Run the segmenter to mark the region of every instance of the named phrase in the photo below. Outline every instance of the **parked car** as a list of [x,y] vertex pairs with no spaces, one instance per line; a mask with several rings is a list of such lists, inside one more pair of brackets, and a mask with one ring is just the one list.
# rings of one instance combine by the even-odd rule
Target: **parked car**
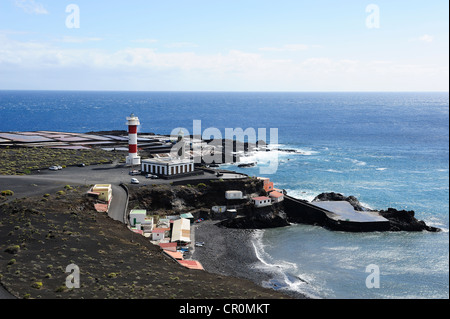
[[200,247],[204,246],[205,243],[203,242],[197,242],[196,241],[195,246]]
[[84,167],[87,166],[83,163],[81,163],[77,166],[80,167]]
[[58,166],[53,166],[49,167],[49,170],[55,171],[59,170]]
[[140,183],[138,179],[134,178],[131,178],[131,184],[139,184]]
[[136,175],[140,175],[140,171],[136,170],[133,170],[129,172],[129,175],[135,176]]
[[158,176],[150,174],[148,174],[147,173],[146,178],[155,179],[159,178],[158,177]]

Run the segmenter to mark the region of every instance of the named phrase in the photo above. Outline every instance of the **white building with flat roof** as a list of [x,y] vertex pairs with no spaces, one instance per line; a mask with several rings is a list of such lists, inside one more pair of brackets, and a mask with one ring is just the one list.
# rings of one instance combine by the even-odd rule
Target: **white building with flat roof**
[[146,221],[147,211],[145,210],[133,209],[135,210],[131,210],[129,215],[130,225],[133,227],[137,227],[139,224],[139,230],[140,228],[140,224],[142,224],[146,223]]
[[142,172],[150,174],[160,175],[165,176],[170,176],[187,173],[194,172],[194,161],[191,159],[176,159],[168,157],[169,158],[154,158],[150,159],[142,160],[141,167]]

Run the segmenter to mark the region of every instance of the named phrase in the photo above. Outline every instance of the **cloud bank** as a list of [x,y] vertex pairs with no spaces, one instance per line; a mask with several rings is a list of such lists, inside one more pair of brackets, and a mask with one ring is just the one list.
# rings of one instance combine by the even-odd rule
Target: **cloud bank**
[[[160,52],[155,48],[131,47],[110,52],[98,49],[64,48],[54,43],[29,42],[12,40],[4,33],[0,33],[0,89],[66,89],[87,90],[91,89],[106,90],[196,90],[263,91],[448,91],[448,64],[442,65],[434,62],[417,64],[391,61],[368,61],[357,59],[340,59],[325,57],[312,57],[301,59],[278,59],[267,57],[264,51],[246,52],[239,50],[231,50],[221,53],[201,54],[176,50],[172,52]],[[76,43],[102,41],[100,38],[76,38],[66,37],[61,42]],[[288,50],[301,49],[301,47],[284,46]],[[155,41],[141,41],[153,43]]]

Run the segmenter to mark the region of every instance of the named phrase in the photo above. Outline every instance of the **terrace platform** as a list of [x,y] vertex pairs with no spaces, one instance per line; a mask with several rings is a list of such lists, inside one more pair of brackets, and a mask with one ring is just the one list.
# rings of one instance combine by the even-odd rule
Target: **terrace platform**
[[367,222],[387,222],[388,220],[378,214],[378,212],[372,211],[356,211],[351,204],[346,201],[322,201],[320,202],[311,202],[312,205],[319,207],[331,212],[335,215],[330,215],[330,219],[331,218],[337,221]]

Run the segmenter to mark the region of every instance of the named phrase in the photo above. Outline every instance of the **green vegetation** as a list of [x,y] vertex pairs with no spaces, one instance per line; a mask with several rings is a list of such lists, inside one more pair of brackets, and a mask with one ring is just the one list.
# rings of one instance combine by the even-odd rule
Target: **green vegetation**
[[5,252],[12,254],[17,254],[20,250],[20,246],[18,245],[12,245],[8,246],[5,250]]
[[56,149],[36,147],[20,147],[14,148],[6,147],[0,149],[0,175],[21,175],[30,174],[34,171],[47,169],[53,165],[59,164],[64,168],[70,166],[75,166],[81,163],[88,165],[109,163],[115,161],[125,161],[125,154],[118,152],[110,152],[99,149],[79,150]]
[[43,284],[42,282],[34,282],[31,286],[31,287],[36,289],[40,289],[42,288]]
[[10,190],[3,190],[0,192],[1,196],[13,196],[14,194],[14,192]]

